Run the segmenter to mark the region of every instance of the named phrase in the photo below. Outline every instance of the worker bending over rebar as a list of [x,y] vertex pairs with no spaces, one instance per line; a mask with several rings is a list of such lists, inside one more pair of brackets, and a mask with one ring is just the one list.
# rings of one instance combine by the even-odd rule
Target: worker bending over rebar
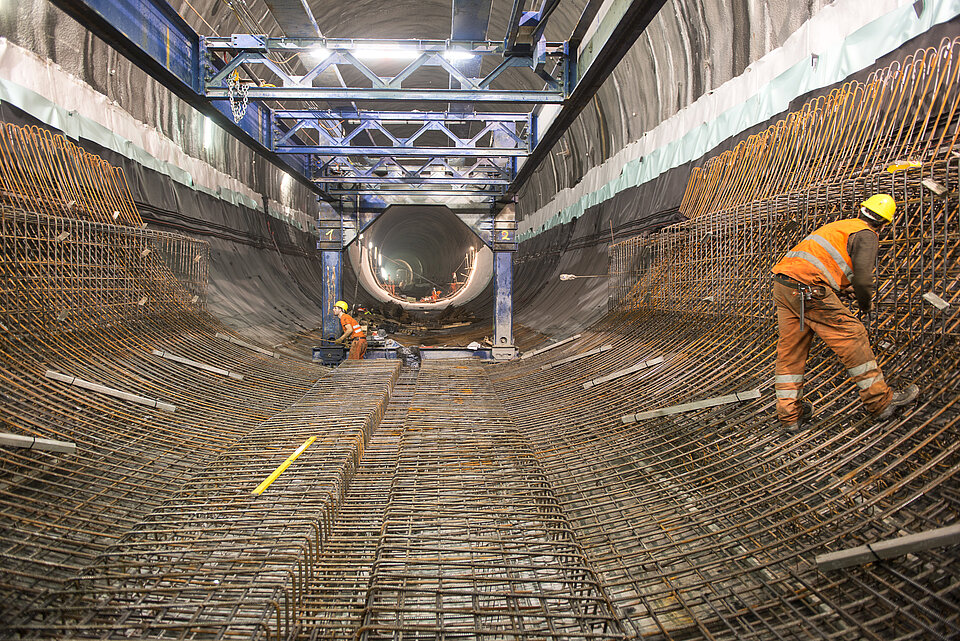
[[336,301],[333,312],[339,319],[344,333],[334,342],[349,344],[349,354],[348,359],[355,360],[363,359],[366,351],[367,345],[366,337],[362,327],[354,318],[347,313],[348,307],[346,301]]
[[794,433],[804,429],[804,422],[813,412],[812,404],[801,400],[805,365],[813,335],[817,333],[839,357],[859,389],[860,396],[867,409],[880,419],[890,418],[896,408],[914,401],[920,392],[914,383],[901,390],[893,391],[886,383],[871,348],[864,325],[840,299],[840,295],[855,298],[862,314],[870,314],[874,288],[874,271],[879,245],[879,231],[884,225],[892,222],[896,207],[893,197],[877,193],[861,203],[860,216],[830,223],[820,227],[794,247],[773,268],[773,297],[776,304],[779,333],[775,382],[778,416],[785,432]]

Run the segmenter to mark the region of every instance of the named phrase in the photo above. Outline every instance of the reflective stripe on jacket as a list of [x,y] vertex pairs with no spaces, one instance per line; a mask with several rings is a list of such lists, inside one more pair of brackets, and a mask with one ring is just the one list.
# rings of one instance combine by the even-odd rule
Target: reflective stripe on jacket
[[839,290],[850,285],[853,278],[853,263],[847,249],[849,235],[871,228],[866,222],[860,219],[844,219],[820,227],[794,247],[772,269],[773,273],[783,275],[802,283],[811,285],[820,284]]
[[359,324],[351,316],[344,312],[340,316],[340,320],[343,331],[351,331],[348,337],[351,338],[365,338],[365,334]]

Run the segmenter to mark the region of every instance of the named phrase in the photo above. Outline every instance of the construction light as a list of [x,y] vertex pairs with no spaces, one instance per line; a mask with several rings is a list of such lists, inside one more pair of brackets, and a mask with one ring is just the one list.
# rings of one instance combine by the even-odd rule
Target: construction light
[[414,60],[419,56],[421,52],[415,49],[403,48],[398,45],[385,44],[373,45],[358,44],[356,49],[351,52],[358,60],[385,60],[408,61]]
[[461,62],[474,59],[478,56],[477,55],[466,51],[456,50],[447,50],[442,54],[445,59],[452,62]]
[[323,46],[317,45],[318,46],[312,47],[308,50],[309,57],[317,62],[321,62],[327,59],[331,55],[331,51]]
[[381,270],[381,274],[383,279],[387,279],[389,278],[387,270],[384,268],[382,269]]

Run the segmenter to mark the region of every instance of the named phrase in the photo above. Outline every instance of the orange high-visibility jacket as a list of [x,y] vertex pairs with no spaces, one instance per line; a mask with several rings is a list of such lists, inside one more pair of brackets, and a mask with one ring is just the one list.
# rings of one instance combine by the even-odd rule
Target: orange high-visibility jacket
[[344,332],[351,331],[349,338],[353,339],[360,338],[365,338],[365,334],[360,326],[351,316],[344,312],[340,316],[340,321]]
[[823,226],[819,228],[786,253],[785,257],[773,267],[772,271],[808,285],[823,285],[838,290],[851,285],[853,277],[853,264],[847,248],[849,236],[871,227],[862,219],[844,219]]

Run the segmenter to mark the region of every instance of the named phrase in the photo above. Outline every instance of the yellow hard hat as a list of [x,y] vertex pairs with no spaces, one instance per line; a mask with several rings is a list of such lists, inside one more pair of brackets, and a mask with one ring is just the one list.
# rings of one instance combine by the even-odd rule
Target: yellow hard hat
[[335,307],[337,307],[344,311],[344,312],[348,311],[348,307],[347,303],[341,300],[335,303]]
[[896,209],[896,205],[893,197],[887,194],[875,194],[861,203],[861,206],[886,223],[891,223]]

